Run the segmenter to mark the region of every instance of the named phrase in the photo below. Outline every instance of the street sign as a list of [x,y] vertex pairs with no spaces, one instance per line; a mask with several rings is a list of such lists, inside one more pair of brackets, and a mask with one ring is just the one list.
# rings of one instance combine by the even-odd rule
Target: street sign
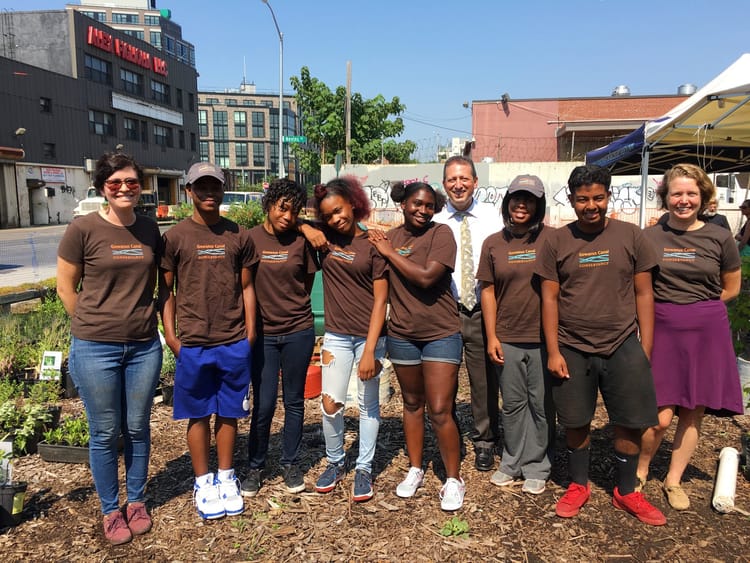
[[283,136],[283,142],[286,143],[290,143],[303,144],[307,142],[307,137],[305,136]]

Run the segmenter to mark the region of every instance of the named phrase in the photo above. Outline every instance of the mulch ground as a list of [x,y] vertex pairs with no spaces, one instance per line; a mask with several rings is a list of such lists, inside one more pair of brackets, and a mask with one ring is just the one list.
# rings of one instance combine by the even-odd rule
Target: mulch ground
[[[259,495],[247,501],[244,515],[203,523],[192,506],[193,477],[185,442],[185,423],[171,420],[171,408],[155,403],[152,413],[153,445],[148,494],[155,529],[124,546],[109,547],[102,536],[98,501],[87,466],[43,462],[38,455],[25,456],[16,462],[16,477],[29,482],[22,524],[0,533],[0,555],[6,561],[570,561],[750,561],[750,518],[739,513],[721,514],[710,507],[719,451],[727,445],[740,449],[740,432],[750,430],[750,416],[705,419],[700,446],[685,476],[685,487],[693,503],[688,511],[676,512],[668,506],[659,486],[669,461],[670,431],[654,463],[645,494],[669,518],[666,527],[650,527],[612,506],[613,469],[610,431],[603,408],[598,408],[592,439],[592,496],[576,519],[556,518],[554,508],[566,485],[563,434],[557,433],[558,456],[546,492],[539,496],[521,494],[519,486],[501,490],[489,482],[490,473],[476,472],[471,445],[461,467],[467,488],[465,506],[455,515],[469,526],[466,535],[445,537],[439,532],[452,515],[441,511],[438,498],[440,463],[434,436],[427,434],[425,462],[429,464],[424,487],[409,501],[396,497],[394,491],[409,466],[404,452],[399,391],[394,377],[394,397],[382,407],[382,421],[375,464],[376,496],[366,504],[350,502],[351,476],[330,495],[313,493],[313,484],[326,463],[318,400],[307,400],[301,464],[306,473],[307,492],[297,495],[287,494],[277,468],[283,409],[280,405],[274,420],[268,475]],[[471,428],[468,382],[462,369],[458,409],[463,432]],[[243,421],[236,451],[236,466],[241,475],[247,458],[247,421]],[[350,408],[346,434],[350,460],[356,459],[356,410]],[[737,483],[736,506],[750,510],[750,483],[740,474]],[[65,400],[64,411],[81,410],[80,400]]]

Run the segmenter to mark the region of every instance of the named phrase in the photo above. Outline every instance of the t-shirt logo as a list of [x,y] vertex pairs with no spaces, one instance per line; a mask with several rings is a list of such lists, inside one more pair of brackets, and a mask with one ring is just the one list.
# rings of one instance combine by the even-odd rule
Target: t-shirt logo
[[397,253],[403,256],[409,256],[413,253],[411,245],[407,247],[400,247],[396,249]]
[[123,244],[121,245],[113,244],[110,246],[113,260],[144,260],[144,252],[142,244]]
[[347,252],[337,246],[330,250],[330,256],[332,259],[351,264],[353,262],[357,252],[351,251]]
[[536,249],[528,249],[530,250],[510,251],[508,253],[508,263],[511,264],[524,263],[535,262],[536,256]]
[[606,250],[602,250],[590,252],[583,252],[579,253],[579,268],[590,268],[594,267],[607,266],[610,260],[610,253],[608,249]]
[[224,244],[208,244],[204,245],[198,244],[196,248],[198,260],[215,260],[224,258],[226,254],[226,249]]
[[696,260],[696,248],[671,248],[665,247],[663,251],[663,260],[666,262],[692,262]]
[[277,251],[263,250],[261,257],[261,262],[272,263],[283,263],[288,261],[288,251]]

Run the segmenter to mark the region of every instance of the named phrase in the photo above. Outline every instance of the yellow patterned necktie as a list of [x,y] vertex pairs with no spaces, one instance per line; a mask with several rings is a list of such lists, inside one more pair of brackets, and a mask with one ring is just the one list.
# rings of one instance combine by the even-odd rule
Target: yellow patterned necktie
[[462,256],[460,297],[462,305],[467,309],[472,310],[476,304],[475,282],[473,253],[470,229],[468,219],[468,213],[461,213],[462,217],[460,233],[461,237],[461,250]]

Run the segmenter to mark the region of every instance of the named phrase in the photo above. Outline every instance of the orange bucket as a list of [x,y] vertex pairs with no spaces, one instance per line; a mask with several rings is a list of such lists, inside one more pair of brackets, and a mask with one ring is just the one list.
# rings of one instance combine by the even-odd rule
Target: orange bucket
[[312,364],[308,366],[304,391],[304,399],[313,399],[319,397],[322,391],[322,369],[320,365],[314,365]]

